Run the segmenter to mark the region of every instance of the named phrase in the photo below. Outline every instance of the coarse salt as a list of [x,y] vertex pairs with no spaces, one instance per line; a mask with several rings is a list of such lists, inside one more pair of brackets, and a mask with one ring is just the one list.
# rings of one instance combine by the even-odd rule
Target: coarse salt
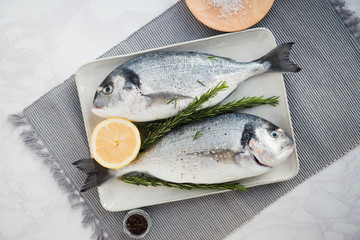
[[[220,9],[220,13],[218,16],[219,19],[224,18],[232,17],[235,13],[236,16],[237,14],[245,9],[249,2],[249,0],[202,0],[205,2],[209,3],[209,5],[210,5],[217,8],[222,8]],[[251,8],[251,5],[249,5],[249,8]],[[243,12],[243,15],[245,15],[245,12]]]

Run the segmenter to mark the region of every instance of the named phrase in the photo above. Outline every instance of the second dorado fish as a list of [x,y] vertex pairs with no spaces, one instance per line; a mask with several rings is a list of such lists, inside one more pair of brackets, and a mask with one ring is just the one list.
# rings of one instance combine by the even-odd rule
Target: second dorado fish
[[[231,113],[219,116],[179,127],[164,136],[160,142],[150,149],[140,154],[139,158],[135,160],[128,165],[118,169],[106,169],[92,159],[84,159],[77,161],[73,164],[88,175],[84,185],[81,191],[86,191],[91,188],[99,186],[111,179],[135,172],[142,173],[167,181],[177,183],[197,183],[208,184],[228,182],[263,174],[269,171],[274,167],[286,161],[294,149],[294,144],[290,137],[280,128],[266,120],[252,115]],[[201,131],[201,137],[194,138]]]
[[92,109],[93,113],[103,118],[112,117],[121,117],[137,122],[144,122],[167,118],[173,116],[180,110],[185,108],[195,98],[205,93],[208,89],[213,88],[224,80],[229,88],[220,92],[201,107],[212,106],[219,103],[234,91],[242,81],[255,75],[270,72],[297,72],[301,69],[289,60],[289,55],[293,42],[280,45],[264,56],[254,61],[245,63],[226,58],[203,53],[191,52],[158,52],[148,53],[132,59],[126,62],[111,72],[100,85],[96,91],[93,102],[95,108]]

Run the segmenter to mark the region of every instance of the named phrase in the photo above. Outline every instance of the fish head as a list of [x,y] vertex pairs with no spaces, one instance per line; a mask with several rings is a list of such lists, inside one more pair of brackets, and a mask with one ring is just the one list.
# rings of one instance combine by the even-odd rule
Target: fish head
[[114,117],[114,112],[120,114],[128,112],[135,103],[137,97],[139,93],[139,84],[134,84],[134,75],[131,75],[123,69],[116,69],[107,76],[102,82],[97,89],[93,100],[93,104],[95,108],[92,109],[93,113],[101,117]]
[[280,128],[269,122],[262,122],[260,126],[255,127],[253,131],[253,135],[249,141],[249,147],[251,152],[256,160],[262,165],[270,167],[274,167],[284,162],[290,155],[294,149],[294,145],[292,139]]

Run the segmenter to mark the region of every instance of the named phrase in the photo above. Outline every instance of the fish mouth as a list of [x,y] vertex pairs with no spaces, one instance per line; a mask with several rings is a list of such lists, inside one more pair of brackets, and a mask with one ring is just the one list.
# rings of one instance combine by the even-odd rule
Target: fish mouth
[[261,166],[266,167],[271,167],[260,162],[256,156],[254,155],[252,155],[256,163]]
[[265,167],[271,168],[271,166],[269,166],[263,163],[257,158],[253,152],[253,150],[249,145],[250,153],[250,154],[255,162],[260,166]]

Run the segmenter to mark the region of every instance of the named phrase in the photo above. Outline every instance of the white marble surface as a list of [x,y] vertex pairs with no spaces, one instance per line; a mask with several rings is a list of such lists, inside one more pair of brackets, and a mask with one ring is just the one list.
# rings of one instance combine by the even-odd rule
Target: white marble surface
[[[0,79],[1,95],[0,122],[1,126],[0,191],[0,239],[90,239],[92,229],[84,229],[81,224],[81,210],[70,208],[66,196],[57,186],[50,173],[35,154],[23,145],[18,135],[19,130],[12,127],[6,120],[6,115],[18,112],[75,72],[80,65],[94,59],[171,6],[178,0],[142,0],[130,1],[122,0],[102,1],[80,0],[68,2],[57,0],[35,0],[31,1],[17,0],[2,0],[0,4]],[[228,236],[228,240],[244,239],[360,239],[360,166],[360,147],[357,147],[329,167],[312,177],[267,208],[263,212]],[[359,0],[348,0],[350,7],[360,15]]]

